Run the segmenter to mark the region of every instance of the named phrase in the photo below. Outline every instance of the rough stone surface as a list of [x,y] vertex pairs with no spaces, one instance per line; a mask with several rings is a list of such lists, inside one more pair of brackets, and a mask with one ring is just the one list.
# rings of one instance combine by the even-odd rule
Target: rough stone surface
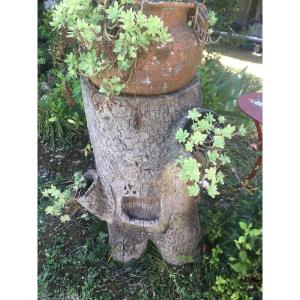
[[101,219],[108,223],[109,235],[109,241],[114,259],[124,262],[139,258],[146,249],[148,239],[152,240],[165,260],[171,264],[177,265],[182,263],[180,256],[194,256],[200,232],[196,201],[188,196],[186,184],[178,176],[178,169],[175,162],[179,155],[190,156],[175,140],[175,132],[181,125],[186,116],[189,109],[201,107],[199,92],[200,88],[198,78],[194,79],[189,85],[175,93],[152,97],[118,96],[111,99],[99,93],[90,83],[88,79],[82,78],[81,84],[88,127],[96,163],[96,172],[92,173],[93,182],[86,193],[78,201],[82,206]]

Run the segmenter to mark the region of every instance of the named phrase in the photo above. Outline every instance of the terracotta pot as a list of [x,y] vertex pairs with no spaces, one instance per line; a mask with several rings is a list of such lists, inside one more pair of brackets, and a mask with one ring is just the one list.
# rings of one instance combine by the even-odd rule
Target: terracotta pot
[[[143,11],[147,15],[152,15],[157,16],[164,22],[172,36],[173,41],[166,44],[157,44],[150,46],[148,51],[144,53],[139,53],[135,70],[121,94],[148,95],[158,95],[178,91],[190,82],[195,74],[197,69],[201,62],[203,49],[197,41],[192,29],[188,25],[188,16],[195,8],[195,4],[191,2],[159,2],[153,3],[145,1]],[[108,73],[107,72],[90,79],[97,86],[101,86],[101,78],[107,78]],[[112,69],[109,74],[112,76],[119,74],[116,69]],[[129,78],[128,73],[123,78]]]

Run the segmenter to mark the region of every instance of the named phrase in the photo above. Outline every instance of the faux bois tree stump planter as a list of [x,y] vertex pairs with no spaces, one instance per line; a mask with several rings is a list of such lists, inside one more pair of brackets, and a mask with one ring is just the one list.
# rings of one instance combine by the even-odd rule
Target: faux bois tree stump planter
[[153,241],[163,258],[170,264],[179,265],[183,263],[182,257],[196,255],[200,231],[197,209],[197,201],[188,196],[187,185],[179,177],[179,171],[175,161],[179,155],[187,156],[192,154],[187,153],[177,142],[175,138],[175,132],[186,120],[188,110],[201,107],[199,92],[200,86],[198,78],[194,78],[191,82],[177,92],[153,97],[116,95],[113,101],[98,91],[87,78],[81,78],[81,85],[88,128],[96,163],[96,170],[87,172],[87,177],[91,183],[87,191],[77,201],[86,209],[108,224],[109,236],[109,241],[114,259],[121,262],[128,262],[133,259],[139,258],[145,251],[149,240]]

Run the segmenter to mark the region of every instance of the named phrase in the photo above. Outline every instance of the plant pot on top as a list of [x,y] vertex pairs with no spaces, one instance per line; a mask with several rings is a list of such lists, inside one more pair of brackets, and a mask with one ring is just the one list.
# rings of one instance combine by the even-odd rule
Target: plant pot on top
[[[144,1],[143,13],[148,16],[152,15],[159,17],[167,28],[172,37],[172,41],[165,43],[153,43],[147,51],[139,52],[131,77],[129,72],[121,74],[124,79],[129,78],[121,93],[124,94],[147,95],[158,95],[177,91],[187,85],[193,78],[201,62],[204,45],[197,40],[192,28],[188,24],[190,14],[195,14],[195,3],[189,2],[156,2]],[[95,86],[100,87],[103,77],[111,76],[118,73],[115,67],[106,73],[100,73],[90,78],[92,82]]]
[[91,0],[64,0],[54,8],[52,26],[59,31],[63,38],[68,38],[70,42],[68,46],[69,53],[65,60],[68,66],[68,74],[72,76],[83,75],[89,78],[94,85],[99,88],[101,93],[107,94],[152,95],[164,94],[177,91],[187,85],[192,80],[201,61],[203,48],[208,39],[208,28],[207,11],[204,5],[190,1],[184,2],[152,2],[148,0],[142,3],[134,0],[112,1],[103,1],[95,2]]

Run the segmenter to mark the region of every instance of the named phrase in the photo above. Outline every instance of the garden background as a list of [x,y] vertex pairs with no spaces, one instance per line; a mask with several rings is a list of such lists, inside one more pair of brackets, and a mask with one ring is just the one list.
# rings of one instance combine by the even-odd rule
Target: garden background
[[[70,297],[92,297],[88,295],[99,295],[96,293],[101,293],[102,297],[114,297],[121,291],[127,293],[128,298],[132,296],[130,293],[137,297],[160,295],[168,291],[167,296],[180,297],[199,297],[199,292],[205,297],[205,293],[212,290],[208,288],[216,284],[217,276],[222,276],[225,274],[227,279],[237,278],[228,264],[229,256],[238,255],[238,252],[232,239],[225,237],[231,234],[236,238],[243,233],[243,229],[239,227],[238,223],[242,220],[247,222],[252,222],[255,228],[261,227],[261,218],[258,212],[261,211],[261,190],[260,175],[259,173],[253,185],[254,190],[249,191],[239,190],[231,193],[239,199],[229,199],[233,196],[222,197],[222,201],[212,202],[211,199],[202,201],[201,207],[199,209],[206,213],[212,213],[211,217],[206,219],[209,223],[204,225],[206,229],[206,239],[207,249],[203,250],[205,254],[200,257],[195,263],[174,269],[173,267],[167,266],[158,258],[155,249],[149,248],[148,253],[144,258],[135,265],[127,267],[118,265],[109,260],[109,254],[105,248],[101,248],[99,245],[105,246],[106,233],[102,223],[93,219],[93,217],[83,217],[80,212],[71,223],[62,225],[46,218],[42,212],[42,205],[39,210],[40,214],[38,219],[39,225],[40,245],[39,249],[44,249],[46,260],[41,259],[39,278],[39,289],[40,297],[59,297],[66,297],[63,293],[67,292]],[[8,142],[3,157],[8,157],[8,152],[12,153],[17,167],[20,168],[18,164],[18,156],[24,164],[19,173],[22,177],[27,177],[24,175],[30,168],[26,159],[32,154],[27,152],[29,148],[27,137],[20,135],[20,125],[32,123],[29,116],[24,120],[15,114],[17,130],[12,127],[9,136],[19,136],[17,145],[22,145],[22,155],[20,155],[20,147],[15,147],[11,137],[4,136],[4,140]],[[18,247],[12,247],[10,241],[7,249],[14,255],[14,259],[9,260],[10,267],[6,277],[13,277],[17,278],[21,272],[20,265],[16,266],[16,262],[21,262],[21,253],[34,255],[34,250],[28,251],[25,246],[36,238],[25,235],[28,231],[19,226],[17,234],[12,234],[12,230],[8,230],[10,236],[18,242]],[[60,156],[59,147],[55,147],[58,152],[52,152],[49,147],[49,152],[45,151],[40,155],[40,159],[46,157],[44,165],[40,163],[41,167],[47,170],[47,166],[51,171],[47,178],[39,178],[39,186],[51,181],[63,187],[67,182],[62,182],[57,173],[59,173],[59,166],[63,157]],[[292,246],[294,237],[292,230],[286,231],[276,221],[270,231],[270,225],[268,225],[266,230],[268,234],[273,233],[277,238],[284,237],[282,242],[278,242],[278,248],[272,248],[276,254],[283,245],[285,251],[289,250],[289,254],[295,253],[298,249],[296,245]],[[277,176],[274,181],[272,188],[286,201],[294,197],[297,184],[292,181],[298,176],[293,176],[289,182],[290,190],[281,186],[286,178],[277,174],[291,174],[289,173],[280,171],[276,171]],[[247,161],[242,158],[236,162],[235,170],[238,176],[231,176],[238,181],[237,177],[242,176],[243,172],[247,169],[247,163],[250,163],[253,153],[252,149],[247,147],[254,137],[249,134],[248,139],[244,141],[235,141],[232,145],[233,149],[237,146],[239,142],[248,150]],[[289,155],[284,157],[284,161],[279,155],[275,165],[286,164],[295,165],[296,149],[296,145],[292,146],[294,139],[290,132],[275,129],[276,135],[283,137],[291,142]],[[76,149],[75,154],[74,164],[67,164],[69,168],[65,174],[72,175],[74,170],[80,169],[80,163],[84,163],[89,160],[85,157],[85,151],[80,152]],[[22,208],[24,203],[7,210],[7,212],[14,212],[21,210],[23,215],[25,214],[30,227],[33,228],[35,223],[34,214],[27,214],[27,210]],[[23,196],[19,197],[28,207],[28,202],[32,201],[34,191],[29,198],[25,192],[28,185],[32,187],[33,185],[27,181],[25,186],[21,183],[19,187]],[[297,220],[296,210],[289,209],[289,218],[284,221],[290,228],[296,227],[295,220]],[[274,201],[272,207],[276,214],[276,219],[282,223],[280,216],[285,213],[279,214],[278,209],[282,209],[282,202],[278,202],[274,196]],[[294,277],[290,277],[289,288],[285,290],[285,295],[287,299],[294,299],[287,295],[292,296]],[[293,94],[286,88],[284,93],[278,90],[277,94],[284,98],[292,98]],[[272,147],[278,146],[279,150],[286,148],[281,139],[279,144],[274,137],[272,140]],[[292,254],[285,258],[285,264],[277,262],[277,265],[282,266],[294,264],[291,260]],[[288,70],[286,74],[290,75],[289,86],[297,86],[297,82]],[[20,90],[23,94],[19,99],[28,100],[27,95],[24,99],[24,94],[28,88],[20,84]],[[80,150],[84,150],[88,142],[84,140],[85,133],[83,129],[82,136],[82,146]],[[16,168],[9,167],[14,171],[6,173],[10,180],[14,178]],[[96,254],[99,259],[99,255],[105,258],[100,262],[104,264],[99,266],[99,260],[97,260],[97,268],[94,263]],[[217,226],[217,230],[222,230],[219,234],[212,231],[214,222],[223,226]],[[72,232],[75,233],[81,232],[83,236],[81,237],[72,238]],[[28,112],[28,108],[23,110],[21,102],[19,109],[23,115]],[[11,295],[18,292],[13,289],[11,285],[7,285],[10,289]],[[209,57],[218,68],[218,59]],[[217,244],[223,252],[217,254],[217,258],[212,253],[218,253]],[[64,145],[65,149],[70,150],[72,155],[72,147],[69,145]],[[279,82],[274,80],[272,84],[273,88],[281,85],[275,85]],[[7,188],[11,192],[17,193],[16,188]],[[166,287],[162,291],[158,288],[164,283]],[[103,243],[97,243],[98,247],[92,247],[96,240]],[[67,274],[67,270],[72,270],[73,277]],[[237,182],[230,182],[229,190]],[[223,209],[220,218],[218,216],[220,207]],[[204,272],[203,266],[207,266],[210,270]],[[108,281],[102,282],[94,279],[103,279]],[[250,89],[249,84],[251,81],[246,81],[246,85]],[[71,178],[64,174],[66,181]],[[31,52],[23,48],[25,54]],[[7,123],[11,124],[13,120],[9,119]],[[231,205],[222,205],[228,201]],[[278,288],[279,285],[274,284],[274,289]],[[55,238],[50,236],[55,231]],[[12,101],[14,106],[16,108],[16,101]],[[116,284],[113,289],[108,286]],[[277,274],[282,273],[275,268]],[[19,92],[14,89],[10,89],[10,91]],[[290,117],[292,121],[298,118]],[[10,196],[4,199],[14,199]],[[20,219],[16,214],[14,219]],[[76,226],[81,229],[80,231],[76,230]],[[21,280],[26,281],[25,275]],[[255,213],[251,212],[254,206]],[[290,275],[289,271],[283,273]],[[68,155],[68,160],[73,156]],[[268,268],[273,268],[268,263]],[[18,135],[12,134],[18,131]],[[270,161],[266,164],[270,167]],[[283,295],[277,292],[277,296]],[[219,108],[209,107],[216,110]],[[45,239],[48,234],[49,240]],[[86,272],[82,275],[80,271]],[[286,57],[285,64],[289,57]],[[9,71],[5,74],[12,74]],[[243,205],[243,198],[246,205]],[[207,92],[212,92],[208,88]],[[294,113],[289,111],[289,115]],[[32,126],[30,131],[34,131]],[[271,143],[269,138],[269,148]],[[281,190],[285,190],[283,195]],[[258,203],[257,208],[254,203]],[[11,222],[6,222],[6,224],[11,224]],[[225,69],[222,65],[221,70]],[[15,108],[9,111],[15,111]],[[270,152],[267,152],[270,158]],[[271,299],[280,299],[275,297]],[[248,91],[246,87],[244,91]],[[229,246],[225,244],[229,242]],[[215,248],[215,252],[211,251]],[[22,259],[25,263],[26,259]],[[31,273],[35,273],[34,269]],[[204,277],[208,274],[208,278]],[[68,168],[63,168],[64,171]],[[278,62],[279,65],[283,63]],[[296,262],[294,265],[296,269]]]
[[[222,64],[219,52],[227,53],[231,49],[238,49],[244,41],[225,38],[214,47],[208,47],[201,67],[198,72],[201,82],[201,91],[204,102],[203,106],[225,116],[233,124],[238,126],[243,122],[248,130],[246,137],[235,137],[230,141],[229,151],[232,162],[226,170],[226,183],[215,200],[203,194],[199,208],[199,214],[203,235],[199,242],[200,254],[192,263],[182,267],[173,267],[164,262],[153,245],[149,246],[145,255],[137,262],[127,265],[120,264],[113,261],[108,246],[108,236],[106,223],[99,220],[92,215],[73,205],[66,211],[72,216],[70,221],[60,222],[58,218],[45,214],[45,210],[58,199],[54,194],[64,193],[73,182],[73,177],[76,172],[84,171],[94,166],[94,160],[88,135],[82,101],[80,83],[79,79],[70,80],[65,76],[57,62],[60,50],[56,34],[50,26],[51,14],[41,2],[39,9],[39,45],[38,49],[39,85],[38,119],[39,147],[39,219],[39,299],[201,299],[215,299],[219,297],[226,299],[261,299],[261,284],[262,280],[261,251],[262,203],[261,171],[246,189],[241,187],[243,181],[249,173],[257,155],[250,145],[256,144],[256,132],[252,122],[239,111],[236,105],[237,97],[248,92],[260,91],[262,87],[262,80],[248,73],[247,67],[241,68],[238,63],[235,70]],[[241,1],[227,1],[220,6],[217,1],[211,1],[206,3],[209,9],[214,9],[216,16],[221,16],[215,27],[229,31],[231,23],[238,18]],[[261,55],[255,56],[251,51],[238,50],[253,60]],[[222,18],[225,12],[228,18]]]

